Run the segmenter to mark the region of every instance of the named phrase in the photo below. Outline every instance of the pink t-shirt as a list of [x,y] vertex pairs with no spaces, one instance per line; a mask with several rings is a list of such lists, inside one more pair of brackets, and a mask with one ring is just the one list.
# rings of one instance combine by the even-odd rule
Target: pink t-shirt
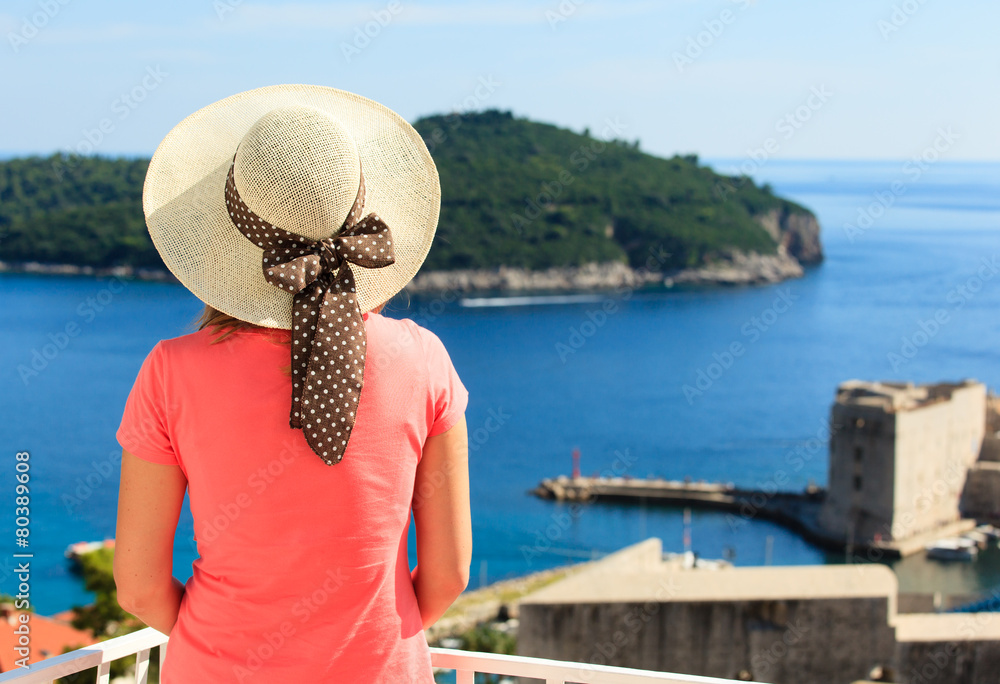
[[213,345],[209,329],[157,343],[145,360],[127,402],[117,437],[123,448],[148,462],[178,465],[186,475],[198,552],[170,640],[161,680],[164,684],[270,682],[433,682],[430,659],[408,566],[407,539],[415,472],[426,438],[450,429],[463,416],[469,396],[438,336],[408,320],[397,320],[365,313],[367,344],[364,383],[355,427],[342,463],[328,467],[309,449],[300,430],[289,428],[290,391],[288,330],[241,331]]

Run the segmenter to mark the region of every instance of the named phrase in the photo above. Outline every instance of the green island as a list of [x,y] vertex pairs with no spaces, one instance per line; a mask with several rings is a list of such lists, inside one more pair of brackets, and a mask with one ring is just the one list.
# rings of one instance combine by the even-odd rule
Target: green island
[[[424,117],[414,123],[432,154],[440,175],[443,196],[438,232],[422,273],[509,268],[537,271],[600,264],[618,264],[648,272],[668,274],[709,266],[749,254],[809,264],[822,260],[818,223],[810,210],[773,194],[769,185],[757,186],[750,178],[720,175],[691,155],[660,158],[641,152],[638,142],[612,137],[613,124],[596,136],[516,117],[506,111],[489,111]],[[0,260],[8,270],[29,263],[97,269],[120,267],[155,272],[164,268],[146,232],[141,207],[142,184],[149,159],[56,154],[0,161]]]

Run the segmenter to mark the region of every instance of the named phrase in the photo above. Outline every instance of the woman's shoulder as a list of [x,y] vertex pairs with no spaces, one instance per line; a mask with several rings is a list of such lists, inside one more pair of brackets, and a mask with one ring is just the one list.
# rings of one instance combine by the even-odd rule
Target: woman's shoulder
[[185,361],[192,362],[210,362],[219,355],[233,355],[236,346],[239,346],[240,355],[244,356],[254,348],[272,347],[265,342],[278,343],[289,337],[289,331],[270,329],[238,329],[225,333],[207,328],[159,341],[154,347],[153,352],[164,356],[175,362]]
[[220,344],[228,340],[252,340],[281,342],[290,340],[290,330],[284,329],[257,327],[245,327],[222,331],[218,331],[211,328],[204,328],[193,332],[162,340],[158,343],[166,348],[179,350],[192,349],[201,349]]
[[210,345],[214,336],[212,332],[208,329],[202,329],[193,332],[169,338],[162,339],[155,345],[154,349],[159,348],[160,353],[167,353],[171,354],[182,353],[189,353],[194,350],[203,349]]
[[437,335],[428,329],[421,326],[411,319],[407,318],[391,318],[369,311],[367,318],[369,329],[374,328],[391,340],[395,340],[398,345],[407,342],[418,345],[421,350],[425,352],[442,344]]

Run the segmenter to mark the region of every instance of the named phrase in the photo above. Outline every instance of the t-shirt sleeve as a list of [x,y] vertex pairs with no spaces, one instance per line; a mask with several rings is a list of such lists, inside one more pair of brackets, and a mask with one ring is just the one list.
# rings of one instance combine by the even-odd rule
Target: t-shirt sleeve
[[428,437],[443,433],[455,425],[465,412],[468,401],[468,393],[457,372],[443,343],[434,333],[423,329],[425,357],[428,365],[429,399],[428,411],[433,417]]
[[143,363],[127,400],[121,423],[116,436],[123,448],[141,459],[164,465],[179,465],[168,427],[167,404],[163,370],[164,354],[162,341],[155,346]]

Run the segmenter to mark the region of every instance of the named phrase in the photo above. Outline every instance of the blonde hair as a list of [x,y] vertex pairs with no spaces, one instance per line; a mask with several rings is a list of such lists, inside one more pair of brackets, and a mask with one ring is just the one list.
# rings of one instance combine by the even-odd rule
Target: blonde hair
[[[208,328],[212,328],[215,335],[211,343],[215,344],[225,339],[237,331],[251,329],[249,330],[271,329],[247,322],[224,313],[205,303],[203,311],[193,323],[198,331]],[[372,309],[372,313],[380,313],[387,302],[383,303]]]
[[251,329],[259,329],[263,327],[233,317],[220,311],[205,303],[203,311],[193,323],[198,331],[211,327],[216,334],[211,343],[215,344],[225,339],[238,330]]

